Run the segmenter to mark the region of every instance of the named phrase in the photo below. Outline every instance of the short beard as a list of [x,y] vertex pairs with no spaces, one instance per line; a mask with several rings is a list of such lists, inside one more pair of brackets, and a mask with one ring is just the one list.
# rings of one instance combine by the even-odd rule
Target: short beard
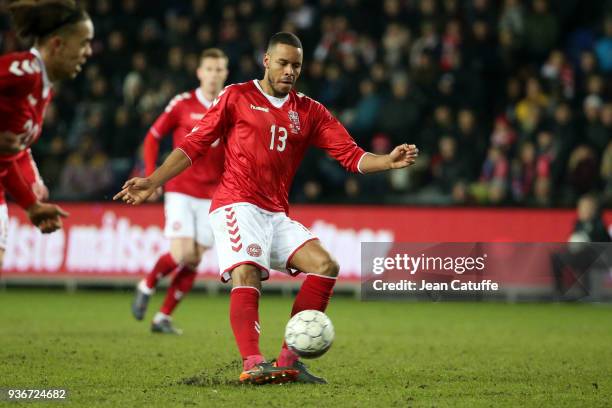
[[283,98],[289,94],[287,93],[279,93],[275,88],[273,84],[272,80],[268,75],[268,83],[273,91],[274,93],[273,97]]

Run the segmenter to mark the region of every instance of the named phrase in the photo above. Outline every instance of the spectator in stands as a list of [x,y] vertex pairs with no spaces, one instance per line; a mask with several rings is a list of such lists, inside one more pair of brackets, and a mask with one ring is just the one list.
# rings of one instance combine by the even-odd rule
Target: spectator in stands
[[549,4],[548,0],[532,0],[532,9],[527,15],[525,20],[524,35],[524,45],[529,56],[538,63],[543,61],[546,57],[550,49],[554,48],[557,42],[559,34],[559,23],[556,16],[549,11]]
[[599,183],[599,168],[597,155],[593,148],[585,144],[581,144],[575,149],[570,156],[567,169],[569,185],[574,196],[580,196],[596,189]]
[[375,85],[371,80],[366,78],[361,81],[359,85],[360,96],[359,101],[354,109],[346,111],[342,121],[350,132],[358,142],[366,140],[368,136],[373,130],[379,117],[382,99],[375,89]]
[[477,202],[484,203],[500,204],[504,201],[507,195],[509,171],[509,164],[504,152],[499,147],[491,146],[488,151],[487,156],[483,165],[481,175],[478,184],[474,185],[472,189],[472,193],[475,197]]
[[512,127],[509,121],[503,116],[499,116],[495,121],[494,129],[491,135],[491,146],[499,148],[506,153],[510,152],[514,144],[517,140],[517,135],[515,131]]
[[405,76],[396,76],[392,81],[392,95],[383,106],[378,117],[378,128],[382,131],[390,136],[393,144],[400,142],[408,135],[415,133],[421,116],[422,108],[420,98],[413,86]]
[[612,73],[612,15],[608,15],[605,19],[603,24],[604,30],[603,37],[599,39],[595,45],[595,51],[597,54],[599,65],[604,73]]
[[455,133],[455,122],[451,108],[445,105],[440,105],[434,109],[432,121],[424,126],[423,130],[419,138],[419,146],[421,146],[420,150],[425,157],[431,157],[438,151],[440,138],[447,135],[451,135]]
[[541,72],[542,77],[546,80],[548,89],[553,99],[557,101],[572,98],[574,94],[574,73],[570,64],[568,64],[562,51],[558,50],[553,50],[545,63],[542,67]]
[[520,0],[504,0],[503,8],[499,20],[498,26],[500,31],[507,31],[514,37],[519,39],[523,36],[525,23],[524,20],[524,10]]
[[603,103],[601,99],[598,95],[589,95],[584,102],[584,109],[585,123],[583,128],[584,130],[584,136],[583,140],[594,149],[598,153],[603,152],[611,136],[610,133],[610,126],[609,122],[607,128],[603,121],[604,117],[608,122],[609,120],[610,112],[609,111],[612,105],[608,104],[608,108],[604,109]]
[[541,206],[549,206],[551,202],[553,172],[553,168],[556,162],[558,147],[558,141],[554,139],[554,134],[548,130],[542,130],[538,132],[536,140],[536,170],[535,187],[534,191],[535,195],[535,204]]
[[525,87],[525,97],[516,105],[516,118],[520,126],[523,137],[529,137],[537,128],[540,123],[540,118],[543,113],[542,110],[547,108],[549,103],[549,97],[544,93],[539,79],[535,77],[532,77],[527,80]]
[[458,148],[458,155],[466,160],[468,180],[473,180],[477,178],[481,168],[481,164],[484,160],[486,152],[487,146],[486,138],[483,132],[480,124],[478,124],[474,111],[468,108],[462,108],[457,115],[457,124],[456,137]]
[[[432,167],[431,169],[434,183],[442,194],[449,197],[454,194],[459,194],[457,184],[465,185],[468,179],[469,172],[466,158],[457,154],[457,141],[452,137],[447,135],[440,138],[439,142],[438,153],[432,160]],[[462,197],[465,195],[461,194],[457,197]]]
[[612,207],[612,140],[611,138],[602,156],[601,165],[601,169],[600,173],[604,184],[603,205],[607,207]]
[[552,177],[553,193],[558,195],[561,200],[565,200],[566,192],[564,188],[564,184],[566,179],[566,164],[568,161],[571,153],[575,146],[577,140],[575,127],[570,106],[566,103],[561,103],[556,107],[551,127],[554,137],[558,144],[557,155],[557,159],[552,169]]
[[72,199],[101,200],[107,194],[112,186],[112,170],[108,158],[96,144],[94,138],[86,134],[78,150],[69,155],[61,176],[58,198],[65,199]]
[[592,76],[597,74],[599,70],[597,58],[594,52],[590,50],[585,50],[580,54],[580,58],[578,66],[576,70],[576,83],[575,87],[576,91],[575,97],[579,100],[583,100],[587,93],[587,80]]
[[515,202],[523,204],[528,202],[533,197],[533,193],[536,176],[536,150],[534,144],[529,141],[525,141],[519,148],[519,153],[518,158],[514,159],[512,163],[512,197]]

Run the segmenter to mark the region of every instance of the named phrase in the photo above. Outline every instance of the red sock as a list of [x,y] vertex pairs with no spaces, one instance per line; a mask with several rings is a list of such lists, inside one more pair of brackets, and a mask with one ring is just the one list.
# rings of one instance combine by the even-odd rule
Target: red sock
[[[317,310],[323,312],[325,311],[331,297],[336,280],[335,278],[312,274],[308,274],[299,291],[294,302],[291,313],[291,317],[304,310]],[[289,349],[284,341],[276,364],[283,367],[292,366],[299,357]]]
[[146,285],[151,289],[155,288],[159,279],[169,274],[177,268],[178,264],[175,262],[170,253],[166,253],[160,257],[151,271],[146,277]]
[[259,338],[260,330],[258,312],[258,306],[260,293],[255,287],[237,287],[231,290],[230,299],[230,320],[233,332],[241,355],[243,360],[243,365],[245,372],[264,360],[259,348]]
[[188,293],[192,288],[197,274],[195,270],[186,266],[182,266],[177,272],[173,279],[161,308],[160,312],[170,316],[184,295]]

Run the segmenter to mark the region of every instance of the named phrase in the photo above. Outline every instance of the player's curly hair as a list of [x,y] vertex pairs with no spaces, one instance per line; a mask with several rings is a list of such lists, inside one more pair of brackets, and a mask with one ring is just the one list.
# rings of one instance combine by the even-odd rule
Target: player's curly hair
[[77,23],[90,19],[88,14],[75,0],[14,0],[9,2],[9,10],[16,30],[19,36],[23,38],[33,38],[38,40],[58,32],[59,30]]

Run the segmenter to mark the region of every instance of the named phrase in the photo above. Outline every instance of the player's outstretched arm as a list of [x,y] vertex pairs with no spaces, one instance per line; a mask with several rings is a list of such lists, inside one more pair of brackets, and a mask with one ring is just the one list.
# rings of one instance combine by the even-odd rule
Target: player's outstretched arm
[[159,168],[156,169],[149,177],[143,178],[136,177],[129,180],[123,185],[123,189],[113,197],[113,200],[119,200],[120,199],[129,204],[137,205],[142,203],[149,197],[160,187],[172,178],[176,176],[186,169],[191,165],[191,161],[187,155],[180,149],[174,149]]
[[370,173],[407,167],[415,163],[418,156],[418,150],[415,145],[402,144],[394,148],[392,152],[386,155],[377,155],[369,153],[364,156],[359,165],[359,170],[363,173]]

